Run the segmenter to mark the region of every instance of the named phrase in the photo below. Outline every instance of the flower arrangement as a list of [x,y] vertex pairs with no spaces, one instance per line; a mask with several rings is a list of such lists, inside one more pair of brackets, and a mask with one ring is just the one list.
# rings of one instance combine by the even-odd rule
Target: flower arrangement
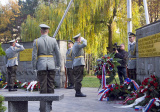
[[136,105],[134,106],[143,106],[143,107],[147,105],[148,103],[149,105],[151,101],[155,102],[157,103],[153,103],[152,106],[151,104],[149,109],[148,107],[148,111],[151,110],[149,111],[154,111],[154,112],[158,110],[160,111],[160,80],[157,76],[153,75],[152,75],[148,78],[144,79],[144,80],[138,90],[137,91],[136,90],[134,94],[130,94],[130,98],[135,98],[126,102],[128,103],[126,104],[132,104],[136,99],[141,97],[145,95],[145,99],[140,102]]
[[106,73],[109,77],[110,75],[110,77],[106,79],[106,83],[109,84],[114,78],[116,74],[118,64],[119,65],[121,65],[117,62],[121,60],[117,58],[114,58],[115,54],[116,53],[110,53],[112,54],[108,54],[102,57],[97,59],[96,65],[95,68],[95,74],[97,77],[97,78],[101,80],[102,78],[102,70],[104,65],[105,67],[105,75]]
[[40,89],[40,85],[39,82],[35,81],[30,81],[32,82],[23,82],[25,83],[21,84],[21,88],[26,90],[29,91],[38,91]]
[[[129,94],[133,94],[133,91],[137,90],[139,87],[138,85],[135,81],[128,78],[127,78],[124,83],[125,84],[120,85],[116,84],[107,85],[104,91],[104,89],[103,89],[98,93],[101,94],[101,95],[99,100],[104,100],[102,99],[107,98],[107,101],[118,100],[124,100],[128,95]],[[108,91],[105,91],[106,90]]]

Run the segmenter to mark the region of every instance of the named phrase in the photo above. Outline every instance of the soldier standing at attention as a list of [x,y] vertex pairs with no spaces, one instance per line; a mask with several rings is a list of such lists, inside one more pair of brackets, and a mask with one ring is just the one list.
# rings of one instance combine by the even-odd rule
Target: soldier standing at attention
[[130,43],[128,47],[129,47],[128,54],[129,59],[128,64],[128,77],[131,79],[136,80],[136,45],[135,38],[135,34],[131,32],[129,32],[128,35],[129,35],[129,39]]
[[[75,97],[86,97],[86,95],[85,95],[81,92],[81,88],[82,86],[81,82],[83,79],[83,75],[85,63],[84,56],[84,52],[83,48],[87,46],[87,40],[80,36],[82,35],[79,34],[77,35],[74,37],[73,37],[75,40],[75,42],[72,49],[73,64],[73,68],[75,79],[75,90],[76,92]],[[81,43],[82,41],[82,45]]]
[[74,79],[73,72],[72,63],[73,65],[72,58],[72,49],[74,42],[73,43],[70,39],[68,42],[68,48],[69,48],[66,54],[66,64],[65,65],[67,69],[68,82],[68,86],[67,89],[73,89],[74,87]]
[[[34,71],[38,70],[37,75],[37,77],[40,83],[40,92],[41,94],[46,93],[54,93],[54,85],[55,69],[59,69],[60,67],[60,55],[59,48],[57,42],[55,38],[52,38],[48,36],[49,30],[50,27],[44,24],[42,24],[40,25],[41,31],[41,37],[38,37],[40,38],[34,40],[33,45],[32,59],[32,63]],[[55,62],[53,53],[54,54],[56,55],[56,62]],[[50,105],[52,105],[52,102],[50,102]],[[52,108],[51,109],[52,111]]]
[[18,54],[19,52],[24,50],[24,49],[23,45],[21,45],[17,43],[16,42],[15,38],[14,40],[8,42],[10,43],[10,47],[7,49],[6,50],[5,62],[7,67],[8,77],[8,81],[7,85],[8,87],[8,91],[17,91],[17,89],[14,89],[15,82],[16,78],[16,72],[18,64]]

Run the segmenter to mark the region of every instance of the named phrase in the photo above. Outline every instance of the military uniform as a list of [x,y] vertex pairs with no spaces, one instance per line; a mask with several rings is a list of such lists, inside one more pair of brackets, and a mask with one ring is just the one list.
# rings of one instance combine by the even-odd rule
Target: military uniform
[[[60,68],[60,57],[59,48],[56,40],[57,39],[49,37],[46,33],[46,35],[40,35],[42,36],[35,40],[34,39],[33,47],[32,58],[32,62],[33,68],[34,70],[38,70],[37,76],[40,83],[40,93],[54,93],[54,83],[55,71],[56,67]],[[49,28],[49,26],[42,24],[39,26],[42,28]],[[56,63],[54,59],[54,58],[54,54],[56,57]]]
[[[136,42],[132,42],[134,43],[130,43],[128,47],[129,47],[128,54],[128,59],[129,57],[128,64],[128,77],[135,80],[136,78]],[[132,32],[131,34],[133,34]]]
[[[73,68],[72,63],[73,65],[72,56],[72,48],[69,48],[66,53],[66,64],[65,65],[67,69],[68,83],[68,89],[72,89],[74,85],[74,79],[73,72]],[[69,42],[70,42],[70,41],[69,40]]]
[[[87,39],[86,41],[83,37],[83,41],[81,38],[82,43],[83,42],[82,44],[76,41],[73,46],[72,51],[73,63],[73,67],[75,79],[75,86],[76,94],[81,94],[81,89],[82,85],[81,82],[83,79],[83,75],[85,63],[84,56],[84,52],[83,48],[87,46]],[[80,37],[80,34],[79,34],[74,37],[75,38]]]
[[[17,46],[10,46],[7,50],[6,48],[5,54],[6,52],[5,61],[7,67],[8,77],[8,87],[9,91],[15,90],[14,89],[14,88],[16,77],[16,72],[18,64],[18,54],[19,52],[24,50],[24,47],[23,46],[18,44],[17,42],[16,45]],[[15,41],[16,40],[12,40],[11,42],[10,40],[10,43],[14,43]]]

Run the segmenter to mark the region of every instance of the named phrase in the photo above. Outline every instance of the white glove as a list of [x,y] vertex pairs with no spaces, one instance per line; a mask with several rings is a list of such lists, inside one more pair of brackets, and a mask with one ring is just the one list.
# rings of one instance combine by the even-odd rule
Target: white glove
[[20,44],[16,43],[16,45],[17,47],[22,46]]
[[56,71],[60,71],[60,67],[56,66],[55,69]]
[[81,41],[84,41],[85,40],[82,36],[81,39]]
[[33,72],[37,77],[37,70],[33,70]]

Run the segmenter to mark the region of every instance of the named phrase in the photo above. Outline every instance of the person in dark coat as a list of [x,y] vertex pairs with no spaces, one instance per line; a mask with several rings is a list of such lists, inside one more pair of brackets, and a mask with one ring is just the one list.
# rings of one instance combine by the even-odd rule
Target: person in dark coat
[[126,45],[122,44],[121,43],[120,48],[121,49],[117,50],[116,51],[115,57],[120,59],[122,60],[118,61],[121,65],[117,67],[118,71],[119,81],[120,79],[120,84],[123,84],[124,80],[127,78],[127,74],[126,70],[127,62],[128,54],[125,50],[125,46]]

